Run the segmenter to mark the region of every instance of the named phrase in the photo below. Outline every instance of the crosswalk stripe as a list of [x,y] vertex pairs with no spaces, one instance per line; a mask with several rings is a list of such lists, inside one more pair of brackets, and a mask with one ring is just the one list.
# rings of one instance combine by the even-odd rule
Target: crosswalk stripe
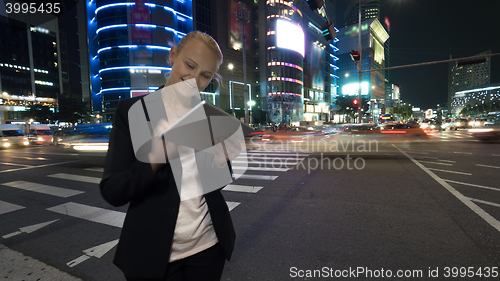
[[237,202],[232,202],[228,201],[225,203],[227,203],[229,210],[230,211],[231,211],[241,203]]
[[103,172],[104,168],[101,168],[98,167],[94,168],[87,168],[83,170],[91,171],[102,172]]
[[293,162],[294,161],[287,161],[290,159],[285,159],[285,161],[248,161],[240,160],[242,161],[237,160],[235,161],[231,161],[231,163],[242,163],[255,164],[259,164],[276,165],[295,165],[299,164],[302,160]]
[[256,193],[264,187],[259,186],[255,186],[239,185],[230,185],[232,184],[228,185],[222,190],[229,191],[241,192],[252,193]]
[[250,152],[247,154],[256,155],[264,155],[281,156],[307,156],[311,154],[295,153],[262,153],[254,152]]
[[0,215],[4,214],[18,210],[25,208],[25,207],[7,202],[3,201],[0,200]]
[[258,167],[245,167],[247,168],[241,167],[232,167],[233,171],[244,170],[244,169],[249,170],[266,171],[281,172],[285,172],[291,169],[289,168],[276,168]]
[[101,178],[97,177],[93,177],[77,175],[63,173],[59,173],[57,174],[48,175],[48,177],[51,177],[63,179],[72,180],[84,182],[100,184]]
[[24,190],[36,192],[60,197],[65,198],[79,194],[84,193],[83,191],[74,190],[47,185],[29,182],[23,181],[12,181],[14,182],[3,183],[1,184],[7,186]]
[[[126,214],[127,213],[116,211],[110,210],[92,206],[72,202],[68,202],[60,205],[48,208],[46,210],[65,215],[86,220],[116,227],[122,228]],[[2,210],[6,209],[3,203],[13,205],[10,209],[17,207],[16,210],[24,207],[11,204],[6,202],[0,201],[0,214],[2,214]],[[227,204],[230,211],[240,204],[239,202],[235,202],[227,201]]]
[[234,173],[235,177],[239,179],[244,179],[261,180],[274,180],[279,177],[277,176],[260,175],[256,175],[240,174]]
[[72,202],[68,202],[60,205],[49,208],[46,210],[62,214],[95,222],[117,227],[122,228],[126,213],[85,205]]
[[[302,156],[301,158],[295,157],[290,158],[284,157],[250,157],[246,159],[248,160],[261,159],[269,160],[273,161],[274,160],[284,160],[291,159],[300,161],[304,159]],[[238,159],[237,157],[236,159]]]

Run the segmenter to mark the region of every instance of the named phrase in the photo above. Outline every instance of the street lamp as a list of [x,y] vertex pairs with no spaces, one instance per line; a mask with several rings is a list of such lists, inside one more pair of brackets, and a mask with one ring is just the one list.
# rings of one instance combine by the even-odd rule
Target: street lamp
[[235,117],[234,106],[234,97],[232,89],[233,81],[233,71],[234,65],[231,63],[228,64],[228,69],[232,70],[231,71],[231,78],[229,92],[230,90],[230,105],[232,112],[233,117]]

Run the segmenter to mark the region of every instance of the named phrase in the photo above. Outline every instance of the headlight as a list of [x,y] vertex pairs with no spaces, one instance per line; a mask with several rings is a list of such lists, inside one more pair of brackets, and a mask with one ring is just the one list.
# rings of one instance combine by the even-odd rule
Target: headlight
[[479,122],[475,122],[475,124],[474,122],[475,126],[480,126],[482,124]]
[[429,125],[427,123],[423,123],[419,126],[422,128],[427,128]]
[[6,142],[4,142],[3,146],[5,147],[9,147],[10,145],[10,143]]
[[468,123],[471,127],[472,126],[474,125],[474,121],[473,123],[472,121]]
[[37,140],[39,141],[43,141],[43,138],[42,137],[38,137]]
[[435,128],[435,125],[431,125],[430,128],[433,129]]
[[460,122],[456,122],[455,125],[456,126],[460,126],[461,125]]

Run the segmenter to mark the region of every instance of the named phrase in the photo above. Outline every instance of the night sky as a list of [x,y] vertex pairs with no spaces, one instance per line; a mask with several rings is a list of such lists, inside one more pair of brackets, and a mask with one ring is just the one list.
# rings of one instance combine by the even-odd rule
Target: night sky
[[[450,59],[450,53],[453,58],[468,57],[490,49],[492,54],[500,52],[500,0],[476,0],[472,1],[458,0],[381,0],[381,23],[387,16],[390,22],[390,66],[395,66]],[[390,82],[400,86],[402,100],[422,109],[436,108],[438,103],[443,106],[447,102],[448,80],[448,63],[391,70]],[[492,57],[490,84],[500,84],[500,55]],[[337,0],[337,5],[340,10],[347,0]],[[337,11],[337,20],[339,15],[344,13]],[[343,26],[340,22],[335,26]]]

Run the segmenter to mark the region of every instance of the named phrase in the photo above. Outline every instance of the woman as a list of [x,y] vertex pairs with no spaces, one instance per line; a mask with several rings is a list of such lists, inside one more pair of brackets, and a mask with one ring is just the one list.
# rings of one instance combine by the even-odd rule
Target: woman
[[[146,148],[147,161],[140,161],[137,156],[130,130],[136,120],[130,119],[129,109],[136,103],[144,105],[147,96],[128,99],[120,101],[115,112],[103,176],[100,186],[102,197],[113,206],[129,205],[114,260],[129,281],[146,280],[220,280],[225,261],[230,259],[234,245],[235,233],[227,205],[219,189],[210,193],[187,200],[180,200],[179,194],[169,160],[179,154],[186,159],[194,159],[192,150],[163,142],[157,135],[188,111],[189,106],[182,98],[169,95],[169,90],[196,83],[196,93],[203,90],[213,78],[220,78],[217,72],[222,62],[223,57],[218,45],[213,38],[204,33],[196,31],[188,34],[182,39],[177,47],[173,45],[168,58],[173,68],[164,88],[148,95],[161,94],[162,106],[168,118],[168,122],[164,122],[152,130],[153,134]],[[196,161],[182,161],[182,188],[198,188],[199,178],[196,172]],[[224,168],[228,162],[239,154],[239,142],[225,147],[230,158],[226,158],[221,150],[210,161],[213,169]],[[146,116],[152,116],[154,112],[148,112]]]

